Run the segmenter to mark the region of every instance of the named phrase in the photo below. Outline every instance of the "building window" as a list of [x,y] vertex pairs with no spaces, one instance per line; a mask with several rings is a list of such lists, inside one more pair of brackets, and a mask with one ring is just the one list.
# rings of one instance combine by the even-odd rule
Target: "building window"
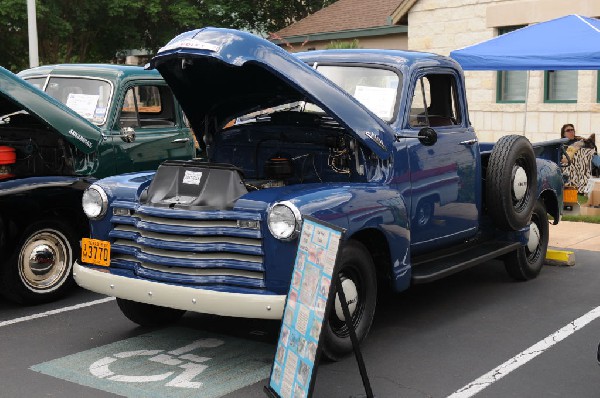
[[545,94],[544,98],[545,102],[550,102],[573,103],[577,102],[578,76],[578,71],[574,70],[562,70],[558,71],[545,71],[545,79],[544,90]]
[[[523,103],[526,101],[527,87],[527,71],[497,71],[497,94],[496,99],[498,103]],[[518,26],[510,26],[498,28],[498,36],[502,35],[521,28],[527,25],[520,25]]]

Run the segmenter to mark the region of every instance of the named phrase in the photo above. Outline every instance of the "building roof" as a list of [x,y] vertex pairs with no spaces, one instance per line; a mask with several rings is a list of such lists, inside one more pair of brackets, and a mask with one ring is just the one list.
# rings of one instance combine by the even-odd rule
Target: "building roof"
[[396,12],[406,7],[406,3],[414,3],[414,0],[340,0],[270,35],[270,39],[282,39],[336,32],[368,30],[375,28],[397,27],[406,13]]

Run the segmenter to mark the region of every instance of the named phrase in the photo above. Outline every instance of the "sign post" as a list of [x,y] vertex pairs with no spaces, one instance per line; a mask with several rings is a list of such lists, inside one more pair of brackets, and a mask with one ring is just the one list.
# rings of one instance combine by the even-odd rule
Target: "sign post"
[[266,394],[272,398],[304,398],[312,396],[322,345],[323,327],[335,301],[334,291],[338,290],[342,308],[360,370],[367,397],[373,397],[348,308],[337,270],[338,255],[344,231],[340,228],[307,216],[304,220],[286,304],[275,357],[270,374],[269,383],[265,388]]

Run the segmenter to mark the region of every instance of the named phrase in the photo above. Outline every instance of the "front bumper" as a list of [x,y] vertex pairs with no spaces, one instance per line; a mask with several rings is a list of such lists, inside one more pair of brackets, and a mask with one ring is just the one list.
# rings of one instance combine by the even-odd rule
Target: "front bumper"
[[271,319],[281,319],[286,299],[286,295],[271,295],[230,293],[179,286],[132,278],[112,274],[106,270],[86,267],[75,261],[73,272],[74,279],[81,287],[99,293],[124,299],[171,308],[216,315],[248,318]]

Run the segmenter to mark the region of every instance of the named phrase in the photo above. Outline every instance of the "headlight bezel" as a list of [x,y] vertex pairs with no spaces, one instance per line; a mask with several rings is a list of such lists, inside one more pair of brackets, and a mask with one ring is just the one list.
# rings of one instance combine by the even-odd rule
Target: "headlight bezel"
[[[302,222],[302,216],[298,208],[292,203],[288,201],[279,201],[281,202],[276,202],[269,207],[267,214],[267,225],[270,232],[272,236],[279,240],[286,241],[291,241],[295,239],[299,234],[301,230]],[[272,221],[271,217],[278,206],[282,206],[286,208],[291,211],[294,219],[294,225],[288,235],[282,235],[276,232],[274,226],[272,226]]]
[[[85,214],[90,220],[97,220],[102,218],[106,214],[108,207],[108,198],[106,193],[102,187],[96,184],[92,184],[85,190],[82,196],[82,207]],[[93,191],[97,193],[101,201],[100,206],[100,212],[96,215],[90,215],[86,210],[86,206],[84,202],[85,198],[86,198],[86,194],[91,193],[89,192]]]

